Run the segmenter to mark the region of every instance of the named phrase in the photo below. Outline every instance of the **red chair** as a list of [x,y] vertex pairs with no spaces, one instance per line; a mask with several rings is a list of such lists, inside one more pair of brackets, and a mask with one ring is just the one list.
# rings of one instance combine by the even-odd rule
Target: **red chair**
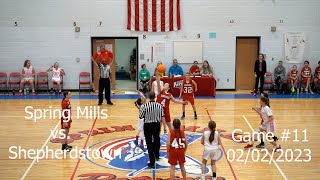
[[9,86],[9,90],[12,90],[12,86],[15,85],[19,86],[18,87],[18,91],[20,88],[21,75],[20,72],[11,72],[9,76],[9,83],[8,81]]
[[45,86],[48,93],[49,86],[48,77],[48,73],[46,72],[40,72],[38,73],[37,74],[37,83],[36,81],[37,88],[35,88],[39,90],[40,88],[40,86]]
[[4,85],[6,92],[7,90],[9,94],[9,92],[7,82],[7,73],[3,72],[0,72],[0,85]]
[[85,85],[89,86],[88,87],[90,93],[91,84],[90,77],[90,73],[88,72],[81,72],[79,76],[79,92],[80,94],[81,86]]
[[267,89],[271,89],[273,85],[272,74],[271,72],[266,72],[266,76],[264,81],[264,85],[267,86],[269,86],[269,88],[264,88]]

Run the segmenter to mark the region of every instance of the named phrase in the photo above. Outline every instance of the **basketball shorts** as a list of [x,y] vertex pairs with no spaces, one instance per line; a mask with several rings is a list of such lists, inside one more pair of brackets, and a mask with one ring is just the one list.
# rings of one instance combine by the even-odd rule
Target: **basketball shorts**
[[61,78],[54,78],[53,76],[52,80],[55,82],[56,82],[60,81],[61,83]]
[[292,80],[293,82],[294,84],[297,80],[298,79],[289,78],[290,83]]
[[194,96],[192,95],[183,95],[182,97],[183,101],[189,101],[191,105],[194,105]]
[[[61,129],[70,129],[71,128],[71,124],[72,120],[67,121],[69,122],[64,122],[63,118],[62,120],[61,118]],[[65,128],[65,123],[67,123],[67,125]]]
[[167,122],[171,122],[170,112],[169,108],[164,108],[164,113],[165,121]]
[[33,77],[25,77],[24,80],[28,82],[31,80],[35,80],[34,79]]
[[139,119],[137,122],[137,126],[139,134],[136,135],[139,135],[139,137],[144,137],[144,119]]
[[[302,78],[302,82],[303,84],[306,84],[308,79],[309,79],[304,77]],[[310,79],[310,80],[312,80]],[[311,82],[311,81],[310,82]]]
[[205,148],[203,152],[203,159],[207,160],[211,159],[212,160],[217,160],[218,150],[219,149],[211,149]]
[[168,163],[171,165],[184,164],[186,162],[185,157],[184,149],[170,149],[169,152],[169,156]]
[[265,125],[262,125],[259,127],[268,133],[269,132],[276,132],[276,125],[274,121],[272,122],[271,122]]

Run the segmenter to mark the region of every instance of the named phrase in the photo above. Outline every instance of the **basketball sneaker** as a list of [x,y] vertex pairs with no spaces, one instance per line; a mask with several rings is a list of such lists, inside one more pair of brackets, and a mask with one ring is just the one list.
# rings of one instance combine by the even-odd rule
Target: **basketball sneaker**
[[244,149],[248,149],[253,147],[253,145],[251,144],[247,144],[244,148]]
[[141,144],[139,146],[143,152],[145,151],[144,146],[145,145]]
[[255,147],[258,148],[265,148],[264,142],[263,145],[261,142],[260,144]]
[[274,136],[273,139],[275,142],[278,141],[279,138],[276,136]]
[[181,117],[181,120],[184,120],[185,118],[185,116],[183,114]]
[[138,145],[138,140],[136,140],[138,139],[134,140],[134,144],[137,145]]
[[66,144],[65,146],[63,143],[62,147],[62,151],[66,151],[69,152],[71,151],[71,148],[68,148]]
[[280,145],[274,149],[275,154],[276,152],[280,152],[278,150],[282,149]]

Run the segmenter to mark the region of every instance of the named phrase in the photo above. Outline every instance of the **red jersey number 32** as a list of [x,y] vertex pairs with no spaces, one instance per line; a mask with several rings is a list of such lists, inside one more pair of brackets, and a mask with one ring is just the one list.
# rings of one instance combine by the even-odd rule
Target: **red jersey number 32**
[[193,88],[191,87],[184,87],[184,93],[192,93],[193,92]]

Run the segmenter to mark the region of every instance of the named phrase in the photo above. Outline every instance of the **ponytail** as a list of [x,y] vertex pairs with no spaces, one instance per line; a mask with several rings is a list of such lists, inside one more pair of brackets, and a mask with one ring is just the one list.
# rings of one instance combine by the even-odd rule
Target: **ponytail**
[[210,122],[209,120],[208,126],[211,131],[209,138],[209,142],[212,143],[215,137],[216,125],[216,123],[215,122],[211,120]]
[[179,139],[181,137],[181,133],[180,129],[181,123],[179,119],[174,119],[173,121],[173,125],[175,133],[175,137],[177,137],[176,133],[179,132]]

